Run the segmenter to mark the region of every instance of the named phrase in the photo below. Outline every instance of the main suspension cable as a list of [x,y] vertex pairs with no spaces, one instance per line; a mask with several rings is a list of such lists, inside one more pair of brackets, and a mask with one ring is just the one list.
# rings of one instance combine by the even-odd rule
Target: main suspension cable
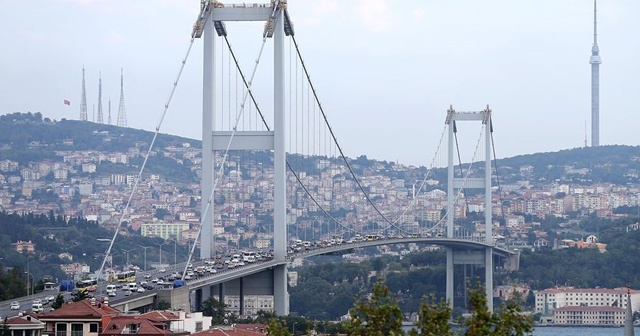
[[297,55],[300,60],[302,67],[315,99],[327,127],[336,146],[352,177],[368,202],[387,224],[401,230],[400,228],[395,226],[378,208],[373,202],[365,190],[362,184],[356,176],[343,151],[332,128],[329,123],[325,112],[319,100],[315,87],[311,81],[310,76],[307,69],[298,46],[295,36],[291,36],[292,40],[293,40]]
[[169,95],[164,107],[161,117],[155,129],[154,135],[139,171],[134,181],[132,189],[117,225],[98,272],[98,281],[102,275],[103,270],[107,260],[110,255],[121,225],[123,224],[124,218],[131,203],[133,196],[136,191],[147,163],[165,117],[180,79],[193,46],[195,39],[196,38],[192,37],[187,50],[185,56],[182,60],[181,66]]
[[[235,63],[237,69],[241,79],[247,89],[247,92],[251,99],[267,131],[271,131],[271,129],[253,94],[251,87],[251,81],[247,81],[233,50],[227,37],[223,36],[226,42],[232,58]],[[329,218],[338,225],[348,230],[353,230],[341,223],[326,210],[321,205],[317,199],[315,198],[304,184],[299,175],[294,169],[288,160],[285,161],[288,168],[292,173],[296,180],[317,207]],[[255,68],[252,75],[252,77],[255,73]]]

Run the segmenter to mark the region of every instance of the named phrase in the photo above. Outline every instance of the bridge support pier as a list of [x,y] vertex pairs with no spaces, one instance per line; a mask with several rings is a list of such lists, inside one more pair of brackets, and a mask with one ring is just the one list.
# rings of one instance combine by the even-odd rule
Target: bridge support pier
[[289,300],[287,286],[287,278],[286,265],[280,265],[275,267],[274,266],[273,275],[274,305],[275,313],[279,316],[289,315]]
[[454,306],[454,271],[453,248],[446,248],[447,254],[446,259],[447,257],[446,270],[446,299],[451,308],[455,307]]
[[202,288],[195,290],[195,300],[194,305],[195,311],[201,311],[202,309],[202,305],[204,301],[204,297],[203,293],[204,289]]
[[488,246],[485,250],[485,289],[487,301],[487,306],[489,311],[493,311],[493,265],[493,248]]

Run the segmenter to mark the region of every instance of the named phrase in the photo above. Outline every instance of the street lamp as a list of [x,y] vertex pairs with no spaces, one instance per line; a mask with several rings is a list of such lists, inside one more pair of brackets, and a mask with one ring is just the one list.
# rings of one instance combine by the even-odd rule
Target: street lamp
[[174,243],[174,267],[177,267],[177,240],[175,239],[170,239],[167,241],[173,241]]
[[152,248],[152,246],[146,246],[138,245],[144,249],[144,269],[145,273],[147,269],[147,250],[148,248]]
[[136,249],[134,248],[132,249],[126,250],[122,250],[126,255],[126,266],[129,266],[129,252],[133,251],[134,250]]
[[34,283],[33,279],[33,275],[28,272],[24,272],[27,276],[27,296],[33,295],[33,288],[35,284]]
[[168,244],[166,243],[154,243],[154,244],[159,246],[159,267],[161,267],[162,263],[162,250],[161,248],[162,246]]

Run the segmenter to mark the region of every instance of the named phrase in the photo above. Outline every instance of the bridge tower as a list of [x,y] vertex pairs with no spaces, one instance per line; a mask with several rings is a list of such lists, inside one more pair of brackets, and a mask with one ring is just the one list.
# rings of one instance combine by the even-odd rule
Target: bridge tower
[[[215,1],[208,0],[202,2],[203,20],[199,20],[194,28],[194,36],[204,38],[202,147],[203,158],[202,169],[202,215],[201,250],[201,258],[212,258],[214,250],[213,221],[212,204],[206,214],[207,203],[213,201],[214,163],[214,150],[227,150],[227,145],[232,136],[232,131],[215,131],[214,123],[216,110],[215,98],[216,86],[216,36],[227,36],[225,21],[267,21],[264,37],[272,37],[274,42],[273,84],[274,106],[274,126],[272,131],[235,131],[229,150],[274,150],[274,259],[284,263],[273,268],[273,291],[275,312],[279,315],[288,315],[289,309],[285,259],[287,246],[286,207],[286,145],[284,74],[284,36],[286,27],[291,27],[288,16],[283,14],[286,9],[286,1],[282,0],[256,6],[225,6]],[[287,29],[287,35],[291,34],[291,30]]]
[[[488,105],[483,111],[471,112],[457,112],[450,105],[445,122],[448,126],[448,177],[446,234],[447,238],[454,238],[455,203],[457,198],[455,192],[461,188],[472,189],[485,189],[485,229],[487,246],[484,251],[472,250],[463,250],[452,247],[447,247],[446,288],[446,297],[452,307],[454,298],[454,265],[458,264],[467,265],[485,265],[485,282],[487,302],[489,310],[493,312],[493,254],[492,213],[491,178],[491,154],[492,150],[491,135],[492,131],[491,120],[491,110]],[[485,126],[485,177],[463,177],[458,178],[454,176],[454,141],[456,129],[456,121],[481,121]]]

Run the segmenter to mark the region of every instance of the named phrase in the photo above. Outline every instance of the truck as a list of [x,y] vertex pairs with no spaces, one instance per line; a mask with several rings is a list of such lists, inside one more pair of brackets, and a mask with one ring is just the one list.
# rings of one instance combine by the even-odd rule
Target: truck
[[60,292],[69,292],[75,289],[75,282],[72,280],[63,280],[61,283],[60,288]]

